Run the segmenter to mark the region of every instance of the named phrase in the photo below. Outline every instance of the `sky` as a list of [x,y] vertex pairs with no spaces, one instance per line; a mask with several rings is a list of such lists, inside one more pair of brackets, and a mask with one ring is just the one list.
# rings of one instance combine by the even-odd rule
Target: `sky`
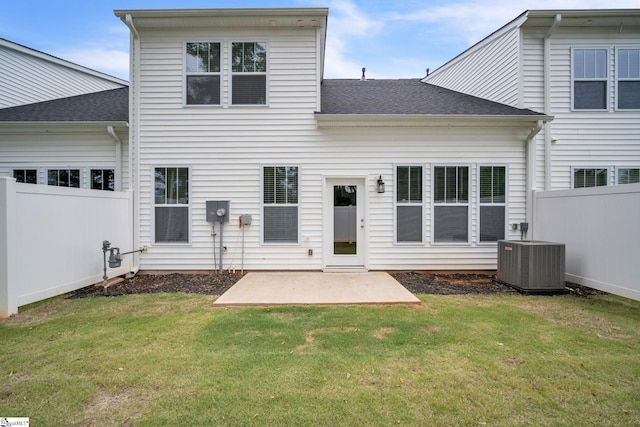
[[237,8],[270,7],[329,7],[324,78],[359,78],[365,66],[367,78],[418,78],[424,76],[428,67],[432,71],[529,9],[573,9],[640,8],[640,0],[487,0],[240,0],[24,0],[4,0],[0,12],[0,37],[10,41],[128,81],[129,30],[112,12],[117,9]]

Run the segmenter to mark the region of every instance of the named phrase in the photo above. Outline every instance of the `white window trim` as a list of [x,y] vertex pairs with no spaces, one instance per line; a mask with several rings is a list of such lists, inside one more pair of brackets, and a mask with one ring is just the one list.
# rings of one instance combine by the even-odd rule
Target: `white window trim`
[[[268,107],[270,102],[270,79],[269,75],[270,71],[270,43],[267,39],[253,38],[234,38],[226,43],[226,50],[227,54],[226,59],[228,78],[228,84],[229,88],[228,95],[228,105],[235,108],[261,108]],[[259,43],[264,43],[266,46],[266,72],[233,72],[232,69],[233,65],[231,60],[233,43],[250,43],[248,42]],[[265,75],[265,104],[233,104],[233,76],[236,75]],[[264,165],[268,167],[272,165]]]
[[[425,246],[426,242],[425,235],[426,229],[425,225],[426,207],[426,188],[427,182],[426,178],[427,172],[427,165],[423,163],[395,163],[393,167],[393,233],[394,245],[405,246]],[[397,185],[398,181],[397,172],[398,167],[422,167],[422,199],[421,203],[398,203],[397,198]],[[397,210],[398,206],[422,206],[421,225],[421,241],[403,242],[399,242],[397,239],[397,223],[398,219],[397,214]]]
[[[611,55],[610,48],[605,46],[577,46],[571,48],[570,55],[570,75],[571,81],[570,85],[571,103],[571,112],[600,112],[609,111],[611,101],[610,97],[611,75],[610,71]],[[574,83],[576,80],[574,77],[574,54],[575,50],[606,50],[606,75],[605,79],[577,79],[579,81],[604,81],[606,82],[605,86],[606,90],[605,98],[606,104],[604,109],[576,109],[574,106]]]
[[[6,176],[14,177],[14,171],[17,170],[35,170],[36,172],[36,181],[35,185],[42,184],[42,168],[37,166],[25,166],[22,165],[18,166],[10,166],[9,169],[9,175]],[[47,184],[46,181],[45,184]],[[33,185],[35,184],[30,184]]]
[[[193,203],[192,184],[192,165],[159,164],[151,166],[150,171],[150,180],[151,186],[150,190],[151,206],[151,217],[150,232],[152,245],[159,246],[190,246],[192,243],[192,207]],[[155,199],[155,168],[188,168],[189,190],[189,202],[187,206],[188,210],[188,242],[156,242],[155,227],[155,210],[156,206]],[[171,205],[172,206],[186,206],[181,204]]]
[[[507,239],[509,235],[509,184],[510,180],[509,173],[509,165],[502,163],[481,163],[477,165],[476,178],[476,193],[474,197],[476,198],[475,202],[477,215],[476,224],[477,222],[477,236],[475,236],[475,241],[478,246],[496,246],[498,242],[483,242],[480,240],[481,206],[504,206],[505,210],[505,218],[504,231],[505,239]],[[505,167],[505,203],[482,203],[480,196],[480,175],[481,167]]]
[[[473,187],[473,165],[469,163],[440,163],[431,165],[431,216],[431,245],[436,246],[472,246],[472,214],[471,209],[473,202],[474,194]],[[468,167],[468,199],[467,203],[458,203],[454,204],[450,203],[435,203],[435,192],[433,188],[435,184],[435,167]],[[441,206],[467,206],[467,242],[435,242],[435,208]]]
[[628,185],[626,184],[619,184],[618,180],[619,176],[619,171],[622,169],[640,169],[640,165],[636,165],[638,166],[617,166],[615,169],[614,185]]
[[[260,224],[260,239],[261,245],[270,246],[283,246],[296,247],[301,246],[301,241],[300,237],[301,233],[301,196],[302,170],[299,164],[265,163],[260,165],[260,215],[261,219]],[[265,223],[264,218],[264,206],[272,206],[272,204],[264,204],[264,167],[298,167],[298,204],[285,204],[285,206],[297,206],[298,210],[297,219],[297,242],[264,242],[264,232],[263,228]]]
[[[115,166],[88,166],[86,171],[87,177],[86,188],[90,190],[92,185],[92,181],[91,170],[100,170],[102,171],[107,170],[113,170],[114,178],[114,192],[118,192],[118,179],[117,172]],[[98,190],[101,191],[111,191],[109,190]]]
[[[606,186],[611,186],[611,166],[588,166],[571,166],[571,189],[576,189],[575,184],[575,171],[578,169],[606,169],[607,181]],[[594,188],[592,187],[579,187],[582,188]]]
[[635,112],[640,111],[640,109],[618,109],[618,83],[620,80],[625,81],[640,81],[640,79],[630,78],[620,79],[618,78],[619,62],[619,50],[640,50],[640,46],[617,46],[615,49],[615,56],[614,79],[614,88],[615,94],[614,107],[615,111],[626,112]]
[[44,168],[44,185],[49,185],[49,172],[55,170],[59,171],[64,170],[70,171],[71,170],[78,170],[79,178],[79,187],[73,187],[69,186],[65,188],[87,188],[87,168],[79,166],[48,166]]
[[[221,39],[216,39],[205,38],[201,39],[192,39],[184,40],[182,44],[182,56],[183,60],[182,73],[182,101],[183,107],[192,108],[221,108],[225,104],[224,81],[225,77],[224,68],[226,43]],[[220,73],[204,72],[187,72],[187,55],[186,48],[188,43],[220,43]],[[187,104],[187,76],[196,75],[201,75],[203,76],[220,74],[220,100],[219,104]]]

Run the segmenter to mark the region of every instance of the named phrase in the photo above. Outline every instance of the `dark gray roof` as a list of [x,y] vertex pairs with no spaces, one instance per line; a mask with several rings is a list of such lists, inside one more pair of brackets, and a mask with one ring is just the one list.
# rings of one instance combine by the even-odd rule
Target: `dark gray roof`
[[322,102],[320,114],[359,114],[436,115],[487,115],[510,116],[543,115],[528,109],[521,109],[454,91],[438,86],[422,82],[418,79],[380,80],[373,79],[364,81],[357,80],[327,79],[322,82]]
[[23,122],[37,122],[41,121],[52,122],[60,121],[77,122],[102,122],[129,121],[128,112],[129,103],[128,99],[129,87],[121,88],[64,98],[8,108],[0,109],[0,121]]

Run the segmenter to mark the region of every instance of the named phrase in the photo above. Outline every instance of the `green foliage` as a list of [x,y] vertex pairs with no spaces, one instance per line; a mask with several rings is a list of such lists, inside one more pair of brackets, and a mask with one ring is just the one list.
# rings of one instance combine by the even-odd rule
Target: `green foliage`
[[583,299],[568,297],[526,297],[518,295],[465,296],[422,296],[424,306],[293,306],[250,308],[213,308],[209,297],[180,295],[136,295],[116,298],[55,299],[26,308],[19,314],[0,323],[0,416],[28,416],[34,425],[433,425],[636,425],[640,423],[640,358],[640,306],[638,302],[611,296]]

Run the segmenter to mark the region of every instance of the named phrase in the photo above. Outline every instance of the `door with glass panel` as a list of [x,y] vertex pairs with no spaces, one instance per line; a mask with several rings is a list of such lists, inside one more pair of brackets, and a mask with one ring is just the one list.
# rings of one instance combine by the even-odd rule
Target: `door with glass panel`
[[364,268],[366,247],[365,241],[364,194],[364,179],[327,179],[325,191],[325,249],[328,253],[325,264],[326,267],[341,267]]

